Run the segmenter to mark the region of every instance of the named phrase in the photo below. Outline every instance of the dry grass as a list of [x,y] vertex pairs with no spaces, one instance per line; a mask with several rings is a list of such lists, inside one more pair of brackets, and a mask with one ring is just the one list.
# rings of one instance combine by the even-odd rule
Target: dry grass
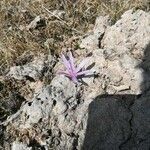
[[[12,65],[17,64],[18,60],[27,54],[28,55],[40,55],[40,53],[46,53],[46,54],[50,51],[54,53],[59,53],[63,47],[67,47],[78,48],[78,45],[75,39],[70,40],[71,37],[76,37],[81,36],[88,30],[90,25],[94,23],[95,19],[98,15],[110,15],[111,19],[113,23],[120,18],[121,14],[125,11],[131,8],[137,9],[139,8],[148,11],[150,7],[149,0],[31,0],[33,1],[25,0],[0,0],[0,31],[1,35],[0,42],[0,75],[7,71],[7,68]],[[44,18],[44,22],[40,24],[37,28],[29,30],[28,31],[25,27],[29,25],[31,21],[33,21],[36,16],[40,16]],[[51,14],[55,9],[64,11],[65,14],[62,18],[56,15]]]

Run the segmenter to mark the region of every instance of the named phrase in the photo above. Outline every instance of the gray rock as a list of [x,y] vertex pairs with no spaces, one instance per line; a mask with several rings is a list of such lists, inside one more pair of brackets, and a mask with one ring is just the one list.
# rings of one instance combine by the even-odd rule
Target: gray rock
[[101,36],[103,33],[104,35],[104,33],[106,29],[106,28],[110,26],[109,17],[110,16],[100,16],[96,18],[95,25],[93,31],[95,35],[97,35]]
[[139,10],[135,12],[132,11],[134,10],[129,10],[123,14],[120,20],[117,21],[114,25],[107,28],[102,42],[102,46],[107,49],[112,49],[118,53],[123,54],[121,53],[126,53],[129,51],[133,52],[133,55],[134,57],[143,56],[143,51],[149,43],[150,39],[150,17],[149,13],[147,13],[141,10]]
[[15,66],[10,68],[10,70],[7,75],[8,76],[19,80],[26,79],[26,78],[30,80],[37,80],[42,76],[42,72],[45,66],[45,57],[46,56],[42,55],[41,56],[34,59],[34,61],[22,66]]
[[36,16],[34,20],[28,25],[26,27],[27,30],[37,29],[35,28],[41,27],[46,25],[45,19],[40,16]]
[[89,49],[92,50],[90,49],[95,49],[99,48],[99,43],[98,36],[96,35],[90,35],[88,36],[83,39],[82,38],[82,43],[80,45],[81,48]]
[[32,148],[31,147],[27,147],[27,145],[22,143],[17,142],[13,142],[11,150],[32,150]]
[[89,35],[83,39],[82,40],[81,44],[80,45],[81,48],[86,48],[84,49],[91,50],[96,49],[101,47],[100,40],[101,40],[106,29],[110,24],[109,21],[109,16],[104,16],[106,17],[100,16],[96,18],[95,25],[93,31],[94,32],[89,34],[91,35]]

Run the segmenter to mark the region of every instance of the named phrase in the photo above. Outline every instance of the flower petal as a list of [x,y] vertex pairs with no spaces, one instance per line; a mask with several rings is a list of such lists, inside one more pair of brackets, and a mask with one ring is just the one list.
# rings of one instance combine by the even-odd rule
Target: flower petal
[[62,58],[64,66],[65,66],[68,71],[71,69],[69,61],[66,59],[66,57],[62,54],[61,58]]
[[70,67],[72,72],[76,72],[74,61],[74,59],[71,52],[69,52],[69,59]]
[[74,83],[78,83],[78,80],[76,76],[72,76],[74,77],[71,77],[71,79]]

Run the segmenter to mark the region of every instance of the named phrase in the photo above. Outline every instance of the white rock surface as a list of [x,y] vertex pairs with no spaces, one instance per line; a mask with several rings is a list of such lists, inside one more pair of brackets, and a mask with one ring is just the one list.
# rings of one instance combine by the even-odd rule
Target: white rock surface
[[133,10],[129,10],[123,14],[120,20],[117,21],[114,25],[107,28],[104,36],[102,44],[104,48],[112,49],[113,50],[121,54],[129,52],[133,53],[133,57],[137,57],[143,56],[143,54],[144,50],[149,43],[150,39],[150,17],[149,13],[147,13],[141,10],[137,10],[136,12],[133,12]]
[[34,80],[38,80],[41,77],[43,69],[44,69],[45,62],[45,58],[43,54],[42,56],[38,57],[35,58],[34,61],[22,66],[17,66],[11,67],[9,72],[8,72],[7,76],[12,77],[16,79],[20,80],[28,78],[30,78]]
[[12,146],[12,150],[32,150],[32,148],[31,147],[27,147],[27,145],[22,143],[17,142],[13,142]]
[[110,23],[109,20],[109,16],[104,16],[106,17],[100,16],[98,17],[97,18],[95,22],[95,25],[93,30],[91,34],[90,32],[90,35],[86,36],[83,40],[82,38],[82,41],[80,45],[81,48],[84,48],[88,50],[92,50],[95,49],[100,48],[99,38],[100,39],[102,38],[105,31],[108,26],[109,28]]

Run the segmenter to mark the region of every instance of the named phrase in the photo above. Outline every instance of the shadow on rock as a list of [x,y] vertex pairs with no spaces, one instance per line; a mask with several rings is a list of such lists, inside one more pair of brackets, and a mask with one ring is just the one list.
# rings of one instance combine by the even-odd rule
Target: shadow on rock
[[115,95],[102,95],[98,96],[93,100],[89,106],[88,111],[88,119],[86,132],[84,142],[81,150],[149,150],[150,148],[150,97],[150,43],[146,48],[144,52],[144,59],[143,57],[142,62],[138,67],[143,68],[143,82],[140,87],[142,91],[140,95],[125,94]]

